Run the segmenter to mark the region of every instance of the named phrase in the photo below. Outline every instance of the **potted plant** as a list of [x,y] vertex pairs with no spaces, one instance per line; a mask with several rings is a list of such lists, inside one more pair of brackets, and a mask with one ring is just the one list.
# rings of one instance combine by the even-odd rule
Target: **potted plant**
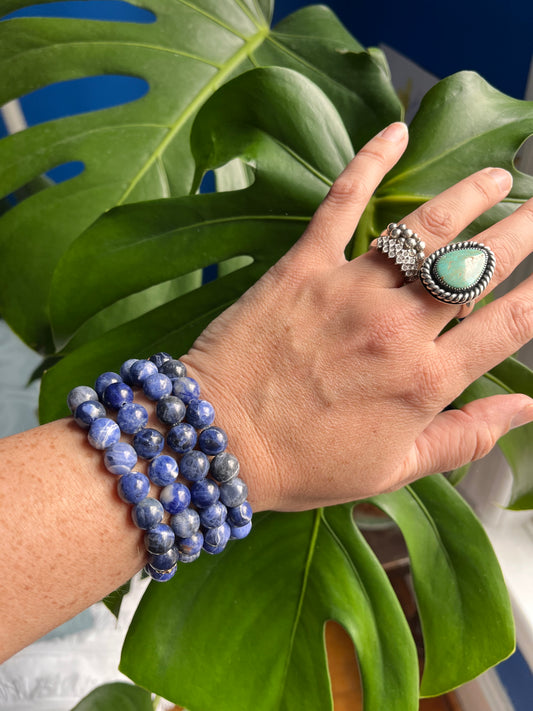
[[[150,86],[145,96],[128,104],[42,123],[0,141],[0,184],[5,210],[0,220],[0,311],[13,330],[43,357],[40,415],[43,422],[66,414],[62,393],[126,358],[162,350],[184,353],[201,330],[275,262],[297,239],[345,163],[380,128],[404,115],[380,50],[363,48],[325,6],[307,6],[270,29],[273,0],[182,1],[130,0],[153,16],[149,24],[117,23],[51,18],[17,18],[1,23],[2,104],[51,83],[100,74],[126,74],[143,78]],[[407,544],[425,652],[421,683],[415,645],[403,611],[379,561],[354,522],[354,503],[295,514],[260,514],[251,537],[217,557],[198,560],[165,585],[150,584],[133,621],[123,649],[121,668],[136,684],[195,711],[243,708],[260,710],[332,708],[323,629],[329,619],[341,624],[354,642],[363,687],[365,711],[417,709],[419,697],[438,695],[467,681],[512,653],[514,642],[510,605],[499,567],[480,522],[453,486],[460,474],[432,476],[370,502],[398,524]],[[427,94],[410,128],[410,148],[374,194],[349,247],[347,256],[362,254],[383,226],[487,163],[510,169],[515,179],[511,195],[460,235],[464,239],[505,215],[533,193],[533,178],[520,173],[512,163],[519,146],[533,131],[533,105],[500,94],[474,73],[461,73],[442,80]],[[511,508],[528,508],[533,504],[532,426],[506,435],[500,444],[515,474]],[[463,392],[460,404],[488,393],[520,391],[533,395],[533,372],[510,358]],[[140,709],[151,703],[144,689],[113,687],[96,692],[112,708],[111,693],[133,695]],[[57,165],[74,162],[82,172],[53,186],[41,177]],[[5,0],[0,15],[52,0]],[[214,171],[216,188],[211,194],[197,194],[205,174]],[[205,282],[203,269],[216,265],[216,278]],[[197,669],[209,669],[197,684]]]

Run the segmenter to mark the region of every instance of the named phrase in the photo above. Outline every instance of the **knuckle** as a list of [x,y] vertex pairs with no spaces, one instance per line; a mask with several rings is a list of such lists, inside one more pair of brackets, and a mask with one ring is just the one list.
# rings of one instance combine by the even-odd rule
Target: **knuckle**
[[341,176],[332,184],[326,199],[328,203],[333,205],[333,207],[345,205],[347,203],[365,203],[371,194],[364,181],[359,176],[355,177]]
[[489,454],[496,444],[498,438],[496,433],[491,428],[488,423],[483,423],[477,427],[474,438],[473,445],[473,449],[471,457],[471,461],[479,460]]
[[456,230],[456,224],[453,216],[453,212],[447,207],[443,205],[436,205],[427,203],[419,208],[416,217],[420,226],[419,231],[423,233],[429,233],[440,237],[455,234]]
[[365,331],[365,349],[368,355],[372,357],[388,356],[393,351],[400,353],[404,350],[404,344],[407,327],[405,315],[390,312],[386,318],[376,317],[369,319]]
[[360,150],[358,155],[365,158],[369,158],[375,163],[381,166],[385,165],[387,161],[387,156],[386,156],[382,146],[378,147],[374,146],[370,143],[365,146]]
[[490,204],[494,201],[495,193],[495,181],[487,176],[488,175],[482,173],[475,176],[472,180],[472,189],[480,195],[484,202]]
[[528,299],[519,297],[513,299],[506,310],[505,321],[508,333],[511,339],[513,346],[520,346],[529,341],[533,336],[533,302]]
[[418,411],[429,412],[441,409],[443,403],[447,402],[447,390],[443,372],[442,364],[429,359],[425,361],[419,361],[415,367],[411,367],[405,374],[404,381],[404,386],[401,396],[403,401]]

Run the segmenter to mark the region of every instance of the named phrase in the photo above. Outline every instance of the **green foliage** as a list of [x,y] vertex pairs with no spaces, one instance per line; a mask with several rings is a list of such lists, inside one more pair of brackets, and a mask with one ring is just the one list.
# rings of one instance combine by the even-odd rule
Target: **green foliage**
[[[232,303],[297,240],[332,182],[357,149],[386,124],[403,116],[381,52],[363,49],[325,6],[308,6],[271,29],[272,3],[267,0],[140,0],[133,3],[153,11],[157,21],[147,25],[41,18],[9,20],[0,24],[0,86],[2,103],[54,82],[99,74],[130,74],[144,78],[151,88],[142,99],[114,108],[46,122],[0,141],[0,199],[15,191],[25,199],[0,215],[0,310],[16,333],[53,363],[43,377],[40,411],[43,422],[66,414],[63,393],[126,359],[160,350],[183,354],[212,318]],[[409,550],[426,654],[421,689],[413,639],[387,577],[353,521],[351,504],[300,514],[261,515],[251,537],[216,557],[204,557],[164,585],[151,584],[136,614],[124,648],[121,667],[136,682],[192,710],[331,708],[323,629],[329,618],[342,624],[355,643],[364,690],[365,711],[418,709],[418,695],[435,695],[464,682],[506,657],[513,648],[512,618],[501,574],[481,525],[449,483],[438,475],[372,501],[399,525]],[[512,170],[515,180],[511,195],[467,230],[464,237],[509,213],[533,193],[533,179],[518,172],[512,164],[517,148],[533,131],[533,104],[505,97],[473,73],[461,73],[443,80],[427,94],[412,125],[409,149],[375,193],[351,242],[349,256],[361,254],[383,227],[473,171],[489,164]],[[531,429],[525,428],[509,433],[500,444],[514,472],[513,508],[533,506]],[[457,404],[494,392],[533,392],[533,373],[510,358],[465,391]],[[57,164],[82,160],[85,171],[65,183],[50,186],[39,177]],[[218,194],[195,195],[203,174],[215,170]],[[202,268],[218,263],[220,277],[202,286]],[[1,14],[37,3],[29,0],[4,1]],[[107,601],[117,613],[122,591]],[[198,685],[199,667],[210,669]]]
[[137,686],[125,683],[115,682],[117,683],[109,683],[95,689],[85,697],[74,707],[73,711],[118,711],[153,711],[154,709],[151,698],[151,694],[147,691]]

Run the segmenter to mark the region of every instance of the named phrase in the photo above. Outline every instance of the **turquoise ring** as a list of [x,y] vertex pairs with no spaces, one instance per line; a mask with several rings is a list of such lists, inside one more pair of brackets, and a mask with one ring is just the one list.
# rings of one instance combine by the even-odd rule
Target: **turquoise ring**
[[469,304],[478,298],[486,288],[494,274],[495,264],[495,257],[491,249],[481,243],[470,241],[465,241],[450,244],[435,251],[424,260],[419,271],[419,277],[423,285],[432,296],[442,302],[453,304]]

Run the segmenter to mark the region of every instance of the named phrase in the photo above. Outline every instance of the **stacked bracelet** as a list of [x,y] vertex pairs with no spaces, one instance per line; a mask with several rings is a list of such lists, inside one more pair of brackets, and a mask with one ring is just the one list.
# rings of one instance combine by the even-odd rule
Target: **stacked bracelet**
[[[247,486],[239,477],[239,462],[235,456],[226,451],[227,437],[224,431],[213,424],[215,416],[213,405],[200,398],[200,389],[196,380],[187,376],[185,365],[166,353],[158,353],[147,359],[131,359],[122,364],[120,373],[106,372],[97,378],[94,388],[79,385],[68,394],[67,403],[77,423],[88,432],[88,441],[93,447],[104,451],[104,464],[109,472],[119,477],[117,487],[119,498],[132,505],[132,520],[138,528],[145,530],[144,540],[149,558],[144,570],[156,581],[167,581],[175,574],[178,562],[193,562],[203,550],[211,554],[221,553],[229,540],[245,538],[251,530],[252,509],[247,499]],[[144,406],[134,402],[134,390],[141,387],[147,398],[155,402],[155,412],[165,431],[147,427],[148,413]],[[146,474],[134,469],[140,457],[148,462]],[[151,484],[160,487],[158,499],[150,495]],[[163,452],[166,443],[172,455]],[[114,419],[109,413],[117,413]]]

